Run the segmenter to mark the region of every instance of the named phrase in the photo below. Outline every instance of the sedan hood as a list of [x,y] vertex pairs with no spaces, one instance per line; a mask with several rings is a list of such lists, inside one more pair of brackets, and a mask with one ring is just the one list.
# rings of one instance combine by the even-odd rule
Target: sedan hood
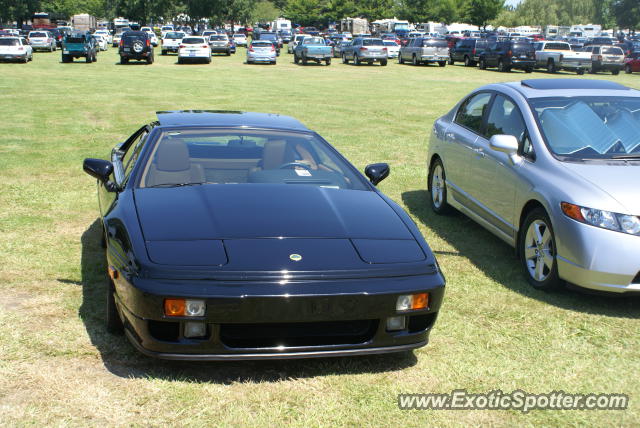
[[149,258],[154,264],[167,266],[224,267],[228,271],[338,271],[365,270],[374,265],[381,267],[396,264],[420,262],[426,260],[426,255],[403,221],[377,192],[330,189],[308,186],[259,184],[255,185],[230,185],[226,184],[171,188],[148,188],[135,191],[136,206]]
[[336,238],[383,239],[414,239],[407,227],[395,212],[376,192],[368,191],[330,189],[303,185],[261,184],[227,184],[169,188],[145,188],[135,190],[136,206],[145,241],[198,240],[268,238]]
[[[624,208],[623,214],[640,215],[640,199],[638,196],[638,182],[640,182],[640,165],[636,160],[632,164],[628,164],[622,161],[611,161],[608,163],[572,163],[566,162],[562,164],[573,174],[579,176],[584,180],[590,183],[609,195],[619,204]],[[607,209],[607,207],[596,206],[589,208]]]

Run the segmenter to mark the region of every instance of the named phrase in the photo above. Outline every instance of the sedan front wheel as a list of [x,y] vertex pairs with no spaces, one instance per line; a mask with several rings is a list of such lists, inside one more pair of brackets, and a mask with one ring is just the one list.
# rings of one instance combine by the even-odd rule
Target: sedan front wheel
[[549,218],[545,210],[541,208],[537,208],[530,212],[525,219],[520,232],[519,247],[520,259],[528,281],[536,289],[547,291],[553,291],[561,287],[561,282],[559,278],[556,260],[557,250],[553,229]]
[[429,175],[428,187],[430,192],[430,203],[433,211],[437,214],[444,215],[450,212],[450,207],[447,202],[446,176],[442,162],[440,159],[435,159],[432,164]]

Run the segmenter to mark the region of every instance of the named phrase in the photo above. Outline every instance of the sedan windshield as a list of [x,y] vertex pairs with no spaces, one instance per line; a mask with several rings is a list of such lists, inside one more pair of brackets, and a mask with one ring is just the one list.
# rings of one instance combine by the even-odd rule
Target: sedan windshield
[[0,38],[0,46],[19,46],[19,42],[18,39],[6,38]]
[[640,158],[640,97],[561,97],[549,98],[531,99],[530,102],[541,126],[541,130],[551,151],[556,154],[571,159],[612,159],[624,157],[624,155],[635,154]]
[[207,129],[194,129],[165,131],[160,137],[143,171],[140,187],[168,187],[214,183],[219,184],[290,184],[309,185],[339,189],[367,190],[367,186],[348,164],[323,141],[313,134],[267,130],[253,131],[249,130]]

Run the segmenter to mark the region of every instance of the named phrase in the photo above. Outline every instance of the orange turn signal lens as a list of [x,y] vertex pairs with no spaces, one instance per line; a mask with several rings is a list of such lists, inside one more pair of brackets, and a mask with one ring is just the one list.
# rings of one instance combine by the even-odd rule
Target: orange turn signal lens
[[165,299],[164,304],[164,312],[166,316],[185,316],[185,308],[186,306],[185,299]]
[[414,310],[420,309],[424,309],[428,307],[428,293],[422,293],[418,294],[414,294],[412,297],[412,304],[411,309]]
[[565,202],[561,202],[561,208],[564,214],[573,219],[580,222],[585,222],[584,216],[583,216],[581,211],[581,207],[576,205]]

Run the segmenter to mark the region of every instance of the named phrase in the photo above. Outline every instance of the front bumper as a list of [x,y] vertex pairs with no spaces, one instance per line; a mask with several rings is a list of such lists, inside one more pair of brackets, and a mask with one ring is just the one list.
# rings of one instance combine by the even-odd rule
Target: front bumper
[[590,289],[620,293],[631,292],[640,292],[640,242],[640,237],[594,227],[574,221],[562,215],[554,226],[558,250],[558,273],[561,278],[578,286]]
[[[324,357],[397,352],[416,348],[426,345],[431,329],[435,323],[444,293],[444,278],[439,274],[409,277],[330,281],[305,281],[294,284],[237,282],[134,280],[135,286],[122,278],[115,281],[118,306],[123,317],[127,335],[134,345],[144,354],[160,358],[191,360],[232,360]],[[206,316],[197,318],[175,318],[163,316],[163,299],[172,297],[198,298],[205,300],[207,307]],[[399,295],[429,291],[429,308],[400,314],[394,308]],[[187,321],[206,323],[206,336],[196,339],[184,337],[184,328]],[[396,332],[386,332],[386,318],[400,315],[407,316],[406,329]]]

